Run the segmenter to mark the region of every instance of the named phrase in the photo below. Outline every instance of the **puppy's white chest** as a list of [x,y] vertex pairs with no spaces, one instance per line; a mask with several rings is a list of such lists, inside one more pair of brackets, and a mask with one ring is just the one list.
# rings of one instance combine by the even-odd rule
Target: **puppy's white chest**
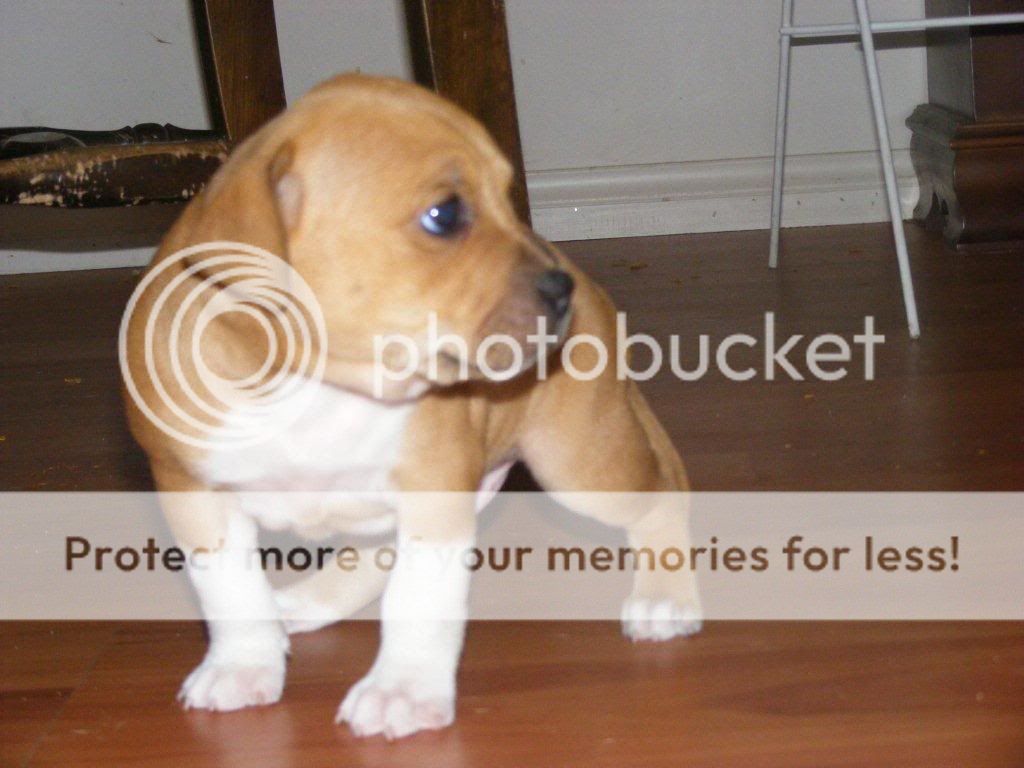
[[[415,404],[387,404],[320,383],[310,382],[292,396],[256,414],[236,411],[228,415],[219,433],[213,436],[213,448],[205,458],[201,472],[210,483],[246,490],[346,491],[369,492],[391,490],[390,474],[399,460],[404,431]],[[260,435],[260,439],[239,446],[230,438],[240,432]]]

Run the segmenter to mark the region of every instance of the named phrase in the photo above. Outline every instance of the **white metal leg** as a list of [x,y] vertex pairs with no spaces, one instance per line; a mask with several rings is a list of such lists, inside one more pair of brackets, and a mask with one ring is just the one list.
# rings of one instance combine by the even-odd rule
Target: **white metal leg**
[[873,110],[884,173],[886,192],[896,249],[909,332],[912,338],[918,338],[920,333],[915,299],[903,226],[894,166],[872,35],[879,32],[900,32],[959,27],[991,26],[1024,23],[1024,13],[990,14],[979,16],[956,16],[916,20],[871,22],[866,0],[855,0],[857,23],[793,26],[793,0],[783,0],[783,17],[780,32],[780,58],[772,189],[771,228],[769,255],[769,266],[775,268],[778,263],[789,83],[791,42],[793,37],[840,38],[858,34],[862,43]]
[[[770,243],[769,250],[769,268],[776,268],[778,264],[779,246],[781,223],[783,182],[786,136],[788,112],[788,92],[790,72],[791,37],[787,35],[780,35],[780,47],[774,156],[772,182]],[[791,26],[793,21],[793,0],[783,0],[782,28]]]
[[918,338],[920,334],[919,324],[901,211],[886,117],[877,65],[877,59],[866,0],[855,0],[856,9],[878,139],[883,167],[886,192],[896,248],[908,327],[911,338]]

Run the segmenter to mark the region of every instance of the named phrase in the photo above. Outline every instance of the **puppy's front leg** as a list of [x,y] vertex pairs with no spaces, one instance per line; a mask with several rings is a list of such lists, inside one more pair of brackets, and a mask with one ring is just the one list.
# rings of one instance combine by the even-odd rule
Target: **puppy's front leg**
[[204,660],[184,681],[177,698],[185,707],[224,711],[277,702],[283,690],[288,639],[283,627],[276,619],[277,610],[271,589],[256,554],[257,529],[253,520],[240,512],[229,493],[205,492],[161,494],[161,502],[168,521],[179,542],[189,553],[188,570],[207,623],[210,644]]
[[397,558],[382,600],[382,643],[371,671],[349,691],[339,710],[337,720],[348,722],[356,736],[383,734],[387,739],[399,738],[421,730],[443,728],[454,720],[455,678],[464,635],[470,574],[464,563],[464,552],[474,543],[475,515],[471,494],[423,494],[402,502],[398,524]]

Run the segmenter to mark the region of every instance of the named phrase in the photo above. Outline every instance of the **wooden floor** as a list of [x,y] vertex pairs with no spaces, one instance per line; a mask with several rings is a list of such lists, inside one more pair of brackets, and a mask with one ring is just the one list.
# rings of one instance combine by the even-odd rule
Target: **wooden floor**
[[[485,766],[1024,766],[1024,625],[1007,623],[711,623],[696,639],[632,647],[611,624],[556,623],[472,624],[467,638],[456,727],[395,744],[358,740],[331,722],[338,700],[373,660],[377,627],[350,623],[295,639],[284,702],[272,707],[225,715],[181,712],[173,699],[178,683],[204,652],[199,624],[50,624],[0,623],[0,761],[3,765],[150,766],[262,765]],[[631,328],[664,339],[675,332],[693,350],[700,332],[715,341],[738,331],[761,337],[765,310],[777,313],[780,334],[860,331],[868,314],[886,336],[873,383],[858,374],[840,382],[731,382],[719,374],[688,385],[662,376],[644,386],[682,452],[698,490],[1024,490],[1024,253],[960,256],[917,228],[908,228],[923,325],[923,339],[911,343],[906,334],[889,231],[885,225],[787,230],[782,268],[775,274],[765,267],[766,234],[754,232],[575,243],[565,245],[629,313]],[[151,485],[143,458],[125,433],[120,413],[115,345],[118,320],[135,276],[129,270],[0,278],[0,490],[145,489]],[[513,483],[529,486],[524,472]]]

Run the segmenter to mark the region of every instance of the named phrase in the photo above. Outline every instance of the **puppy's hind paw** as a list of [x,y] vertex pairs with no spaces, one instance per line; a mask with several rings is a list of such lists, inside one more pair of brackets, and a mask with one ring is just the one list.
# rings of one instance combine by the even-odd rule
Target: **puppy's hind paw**
[[694,603],[681,604],[671,599],[651,599],[632,597],[624,602],[622,610],[622,622],[623,634],[634,641],[663,641],[678,636],[689,636],[701,631],[703,616],[700,607]]
[[230,711],[252,706],[271,704],[277,702],[282,694],[285,676],[285,666],[282,658],[281,664],[265,665],[228,664],[205,661],[186,678],[177,697],[186,709],[205,709],[219,711]]

